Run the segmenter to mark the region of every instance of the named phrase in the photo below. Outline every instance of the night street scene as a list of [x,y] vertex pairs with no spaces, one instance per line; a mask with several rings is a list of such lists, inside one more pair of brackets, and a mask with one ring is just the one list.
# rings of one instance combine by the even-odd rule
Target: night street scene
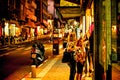
[[0,80],[120,80],[120,0],[0,0]]

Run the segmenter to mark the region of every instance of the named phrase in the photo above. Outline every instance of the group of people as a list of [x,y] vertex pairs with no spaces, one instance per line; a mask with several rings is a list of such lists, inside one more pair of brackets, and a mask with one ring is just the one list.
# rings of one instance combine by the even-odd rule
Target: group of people
[[[88,56],[90,59],[90,54],[89,56],[90,51],[90,43],[88,38],[87,40],[87,36],[83,37],[84,38],[80,37],[77,41],[73,39],[69,38],[71,37],[67,38],[70,39],[67,44],[66,48],[67,52],[69,52],[71,55],[71,59],[69,63],[68,61],[68,64],[70,68],[70,75],[69,80],[74,80],[76,77],[76,80],[81,80],[82,79],[83,67],[87,65],[86,64],[87,62]],[[90,63],[89,64],[89,65],[86,66],[89,66],[90,66]],[[87,69],[86,72],[87,74]],[[91,61],[88,61],[89,62]]]
[[[76,75],[76,80],[81,80],[83,68],[85,62],[86,52],[83,46],[77,47],[74,45],[77,44],[73,42],[69,42],[67,45],[66,50],[67,48],[67,52],[71,54],[71,58],[69,63],[68,61],[68,64],[70,68],[70,75],[69,80],[74,80],[75,76]],[[77,73],[78,74],[76,74],[76,73]]]

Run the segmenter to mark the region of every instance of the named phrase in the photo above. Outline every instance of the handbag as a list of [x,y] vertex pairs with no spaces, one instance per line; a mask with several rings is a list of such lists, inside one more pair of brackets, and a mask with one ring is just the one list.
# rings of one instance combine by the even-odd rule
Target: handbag
[[66,63],[70,62],[71,58],[71,54],[65,50],[63,53],[62,62],[62,63]]

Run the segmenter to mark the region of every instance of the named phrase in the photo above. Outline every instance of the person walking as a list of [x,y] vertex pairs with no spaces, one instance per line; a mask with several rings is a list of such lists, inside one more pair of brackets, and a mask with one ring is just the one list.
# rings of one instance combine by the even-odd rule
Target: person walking
[[67,52],[71,55],[70,60],[70,62],[68,64],[70,68],[70,73],[69,80],[74,80],[76,71],[76,66],[75,53],[75,48],[74,43],[69,43],[67,46]]
[[76,42],[76,34],[74,30],[75,29],[71,29],[71,32],[69,32],[68,37],[68,42]]
[[77,45],[76,52],[76,59],[77,67],[76,80],[81,80],[82,76],[83,69],[85,61],[85,58],[86,54],[84,45],[83,40],[81,37],[77,42],[76,47]]
[[92,22],[89,29],[89,33],[90,37],[89,35],[90,48],[89,55],[90,53],[90,70],[89,71],[90,73],[94,71],[93,66],[93,50],[94,44],[93,40],[94,36],[94,29],[95,25],[94,27],[94,22]]
[[85,60],[85,52],[81,49],[83,48],[78,48],[76,52],[76,56],[77,68],[76,80],[81,80],[82,76],[83,68]]

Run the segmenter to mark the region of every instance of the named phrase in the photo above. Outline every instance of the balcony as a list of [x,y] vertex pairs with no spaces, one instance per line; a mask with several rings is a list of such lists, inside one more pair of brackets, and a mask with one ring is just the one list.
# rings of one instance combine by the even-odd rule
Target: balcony
[[29,8],[33,8],[36,9],[37,7],[37,6],[33,0],[30,4],[29,2]]
[[43,9],[43,14],[48,15],[46,16],[50,16],[48,12],[47,11]]
[[48,4],[46,0],[43,0],[43,2],[47,7],[48,5]]
[[33,15],[29,15],[26,17],[34,21],[37,21],[37,17]]
[[27,18],[32,19],[30,20],[36,21],[37,19],[37,17],[33,14],[35,13],[29,10],[26,11]]

